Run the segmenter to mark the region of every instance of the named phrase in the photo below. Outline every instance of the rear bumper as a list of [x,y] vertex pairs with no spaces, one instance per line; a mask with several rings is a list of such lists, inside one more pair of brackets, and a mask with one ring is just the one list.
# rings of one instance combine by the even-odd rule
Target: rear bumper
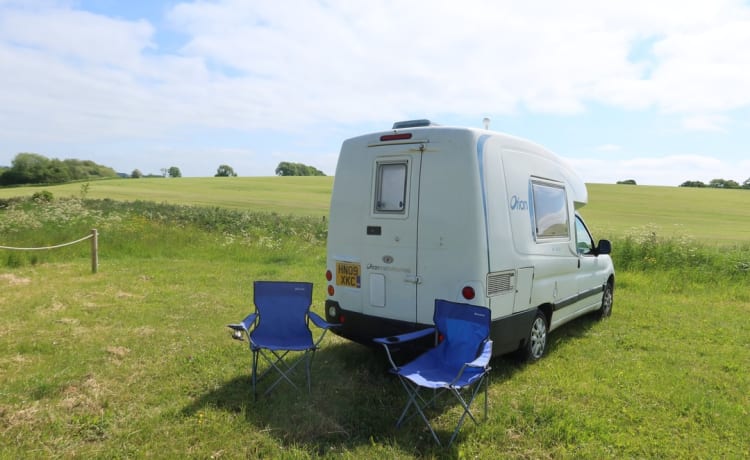
[[335,334],[355,342],[368,346],[376,346],[372,339],[397,335],[430,327],[431,325],[396,320],[368,315],[347,310],[341,307],[337,301],[328,299],[325,303],[325,310],[326,320],[331,323],[341,325],[330,330]]

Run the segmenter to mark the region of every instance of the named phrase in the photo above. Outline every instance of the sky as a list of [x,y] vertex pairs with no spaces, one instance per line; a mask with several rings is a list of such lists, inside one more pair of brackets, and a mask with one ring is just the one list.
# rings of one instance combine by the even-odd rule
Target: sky
[[443,125],[480,127],[487,116],[491,129],[534,140],[568,160],[587,183],[609,183],[632,179],[639,184],[676,186],[687,180],[731,179],[741,183],[750,178],[750,0],[566,0],[487,0],[224,0],[202,1],[154,0],[0,0],[0,166],[9,166],[18,152],[34,152],[50,158],[91,160],[124,173],[160,174],[162,169],[177,166],[185,177],[210,177],[222,163],[231,166],[239,176],[272,176],[280,161],[305,163],[333,176],[342,140],[362,134],[390,129],[394,121],[426,118]]

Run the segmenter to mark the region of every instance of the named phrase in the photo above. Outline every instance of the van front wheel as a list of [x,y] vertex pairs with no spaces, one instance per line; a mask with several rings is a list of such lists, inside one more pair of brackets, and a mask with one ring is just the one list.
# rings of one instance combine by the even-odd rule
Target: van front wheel
[[547,319],[544,313],[540,309],[536,314],[534,321],[532,323],[528,337],[523,347],[517,351],[521,360],[533,362],[539,360],[545,353],[547,342],[547,334],[548,330]]
[[610,316],[612,311],[613,299],[613,284],[610,282],[608,282],[605,287],[603,292],[602,303],[600,308],[597,313],[598,319],[603,319]]

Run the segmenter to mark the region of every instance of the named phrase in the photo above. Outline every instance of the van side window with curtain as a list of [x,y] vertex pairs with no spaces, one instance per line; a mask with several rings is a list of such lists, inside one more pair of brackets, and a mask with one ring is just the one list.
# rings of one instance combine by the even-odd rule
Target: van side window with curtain
[[376,212],[381,213],[404,213],[406,205],[407,176],[408,162],[403,160],[402,162],[397,162],[377,163],[377,169],[374,207]]
[[569,238],[569,218],[565,190],[563,186],[537,182],[532,182],[532,188],[534,204],[535,229],[537,239],[565,238]]

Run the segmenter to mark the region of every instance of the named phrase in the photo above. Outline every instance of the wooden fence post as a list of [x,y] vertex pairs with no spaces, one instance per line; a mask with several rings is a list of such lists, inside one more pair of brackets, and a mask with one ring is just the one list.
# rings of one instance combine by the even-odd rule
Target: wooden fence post
[[91,263],[92,273],[97,273],[98,269],[98,233],[96,229],[92,229],[91,233],[92,237],[91,248]]

